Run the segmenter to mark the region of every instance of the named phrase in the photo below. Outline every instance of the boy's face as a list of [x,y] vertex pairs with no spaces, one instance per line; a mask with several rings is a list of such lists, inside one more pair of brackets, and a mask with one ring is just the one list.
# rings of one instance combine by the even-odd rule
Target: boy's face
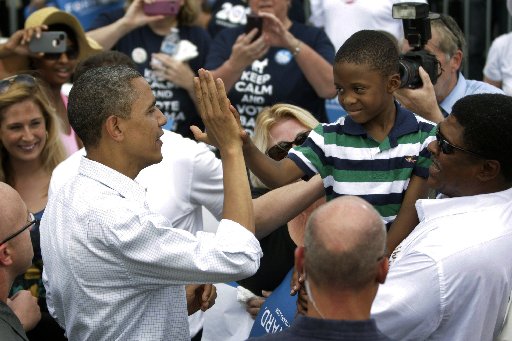
[[[392,98],[393,91],[397,89],[400,83],[400,79],[398,74],[391,76],[384,76],[376,70],[370,70],[368,65],[343,62],[339,62],[334,65],[334,83],[337,90],[337,96],[340,104],[354,121],[363,125],[373,120],[382,113],[388,112],[394,105]],[[383,120],[387,116],[381,116]]]

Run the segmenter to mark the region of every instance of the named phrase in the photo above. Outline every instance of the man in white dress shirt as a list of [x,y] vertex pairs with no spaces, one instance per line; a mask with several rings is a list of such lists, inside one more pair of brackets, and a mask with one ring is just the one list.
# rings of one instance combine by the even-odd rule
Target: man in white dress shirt
[[450,116],[439,124],[437,140],[428,145],[432,155],[428,184],[442,194],[436,199],[419,199],[416,205],[420,223],[392,254],[386,283],[380,287],[372,308],[372,315],[381,331],[394,340],[492,340],[501,330],[512,285],[512,188],[512,97],[499,94],[481,94],[464,97],[456,103]]
[[[202,100],[200,87],[216,87],[211,79],[195,82],[202,114],[207,116],[214,112],[227,114],[212,120],[206,120],[208,129],[217,136],[224,167],[224,213],[216,235],[201,233],[196,237],[188,232],[172,228],[172,223],[164,217],[150,211],[145,200],[145,190],[133,180],[142,169],[161,160],[162,130],[166,117],[157,109],[150,87],[141,75],[127,67],[103,67],[88,71],[77,80],[70,94],[69,116],[71,124],[85,145],[87,156],[81,160],[79,175],[67,183],[50,197],[41,226],[43,235],[41,239],[49,309],[66,330],[68,338],[84,340],[147,339],[187,340],[189,336],[187,328],[187,306],[184,284],[231,281],[252,275],[258,269],[261,250],[254,236],[254,218],[237,125],[231,119],[226,99],[214,97]],[[207,294],[199,291],[200,297],[193,300],[195,309],[208,307]]]

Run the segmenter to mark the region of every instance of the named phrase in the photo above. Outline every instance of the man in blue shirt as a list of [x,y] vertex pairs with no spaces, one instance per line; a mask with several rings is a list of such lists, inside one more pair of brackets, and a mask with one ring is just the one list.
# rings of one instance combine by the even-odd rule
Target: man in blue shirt
[[440,74],[435,85],[431,82],[427,73],[421,68],[419,73],[424,86],[414,89],[403,88],[395,91],[395,96],[404,107],[433,122],[438,123],[451,112],[453,106],[457,100],[468,95],[483,93],[498,93],[503,94],[502,90],[485,82],[465,79],[461,72],[462,63],[466,44],[463,32],[452,17],[442,14],[439,19],[431,19],[431,27],[432,37],[425,46],[426,51],[436,56],[440,64]]

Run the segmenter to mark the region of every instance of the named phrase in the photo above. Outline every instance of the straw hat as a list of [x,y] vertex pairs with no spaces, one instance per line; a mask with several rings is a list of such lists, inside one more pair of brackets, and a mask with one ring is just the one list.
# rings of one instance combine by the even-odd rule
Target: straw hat
[[82,60],[93,54],[100,52],[103,50],[100,44],[94,40],[86,36],[84,31],[79,21],[73,15],[53,7],[46,7],[32,13],[25,21],[25,28],[28,28],[41,25],[63,24],[70,27],[75,32],[79,48],[79,60]]

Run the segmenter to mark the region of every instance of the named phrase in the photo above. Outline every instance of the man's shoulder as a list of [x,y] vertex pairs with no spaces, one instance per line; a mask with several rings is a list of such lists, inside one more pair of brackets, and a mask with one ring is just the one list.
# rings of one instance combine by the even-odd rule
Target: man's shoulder
[[496,87],[488,83],[482,81],[474,80],[467,80],[466,78],[466,85],[467,83],[466,89],[465,96],[474,94],[491,93],[504,94],[503,90]]
[[22,326],[20,321],[10,308],[4,303],[0,301],[0,333],[2,341],[11,341],[28,340]]

